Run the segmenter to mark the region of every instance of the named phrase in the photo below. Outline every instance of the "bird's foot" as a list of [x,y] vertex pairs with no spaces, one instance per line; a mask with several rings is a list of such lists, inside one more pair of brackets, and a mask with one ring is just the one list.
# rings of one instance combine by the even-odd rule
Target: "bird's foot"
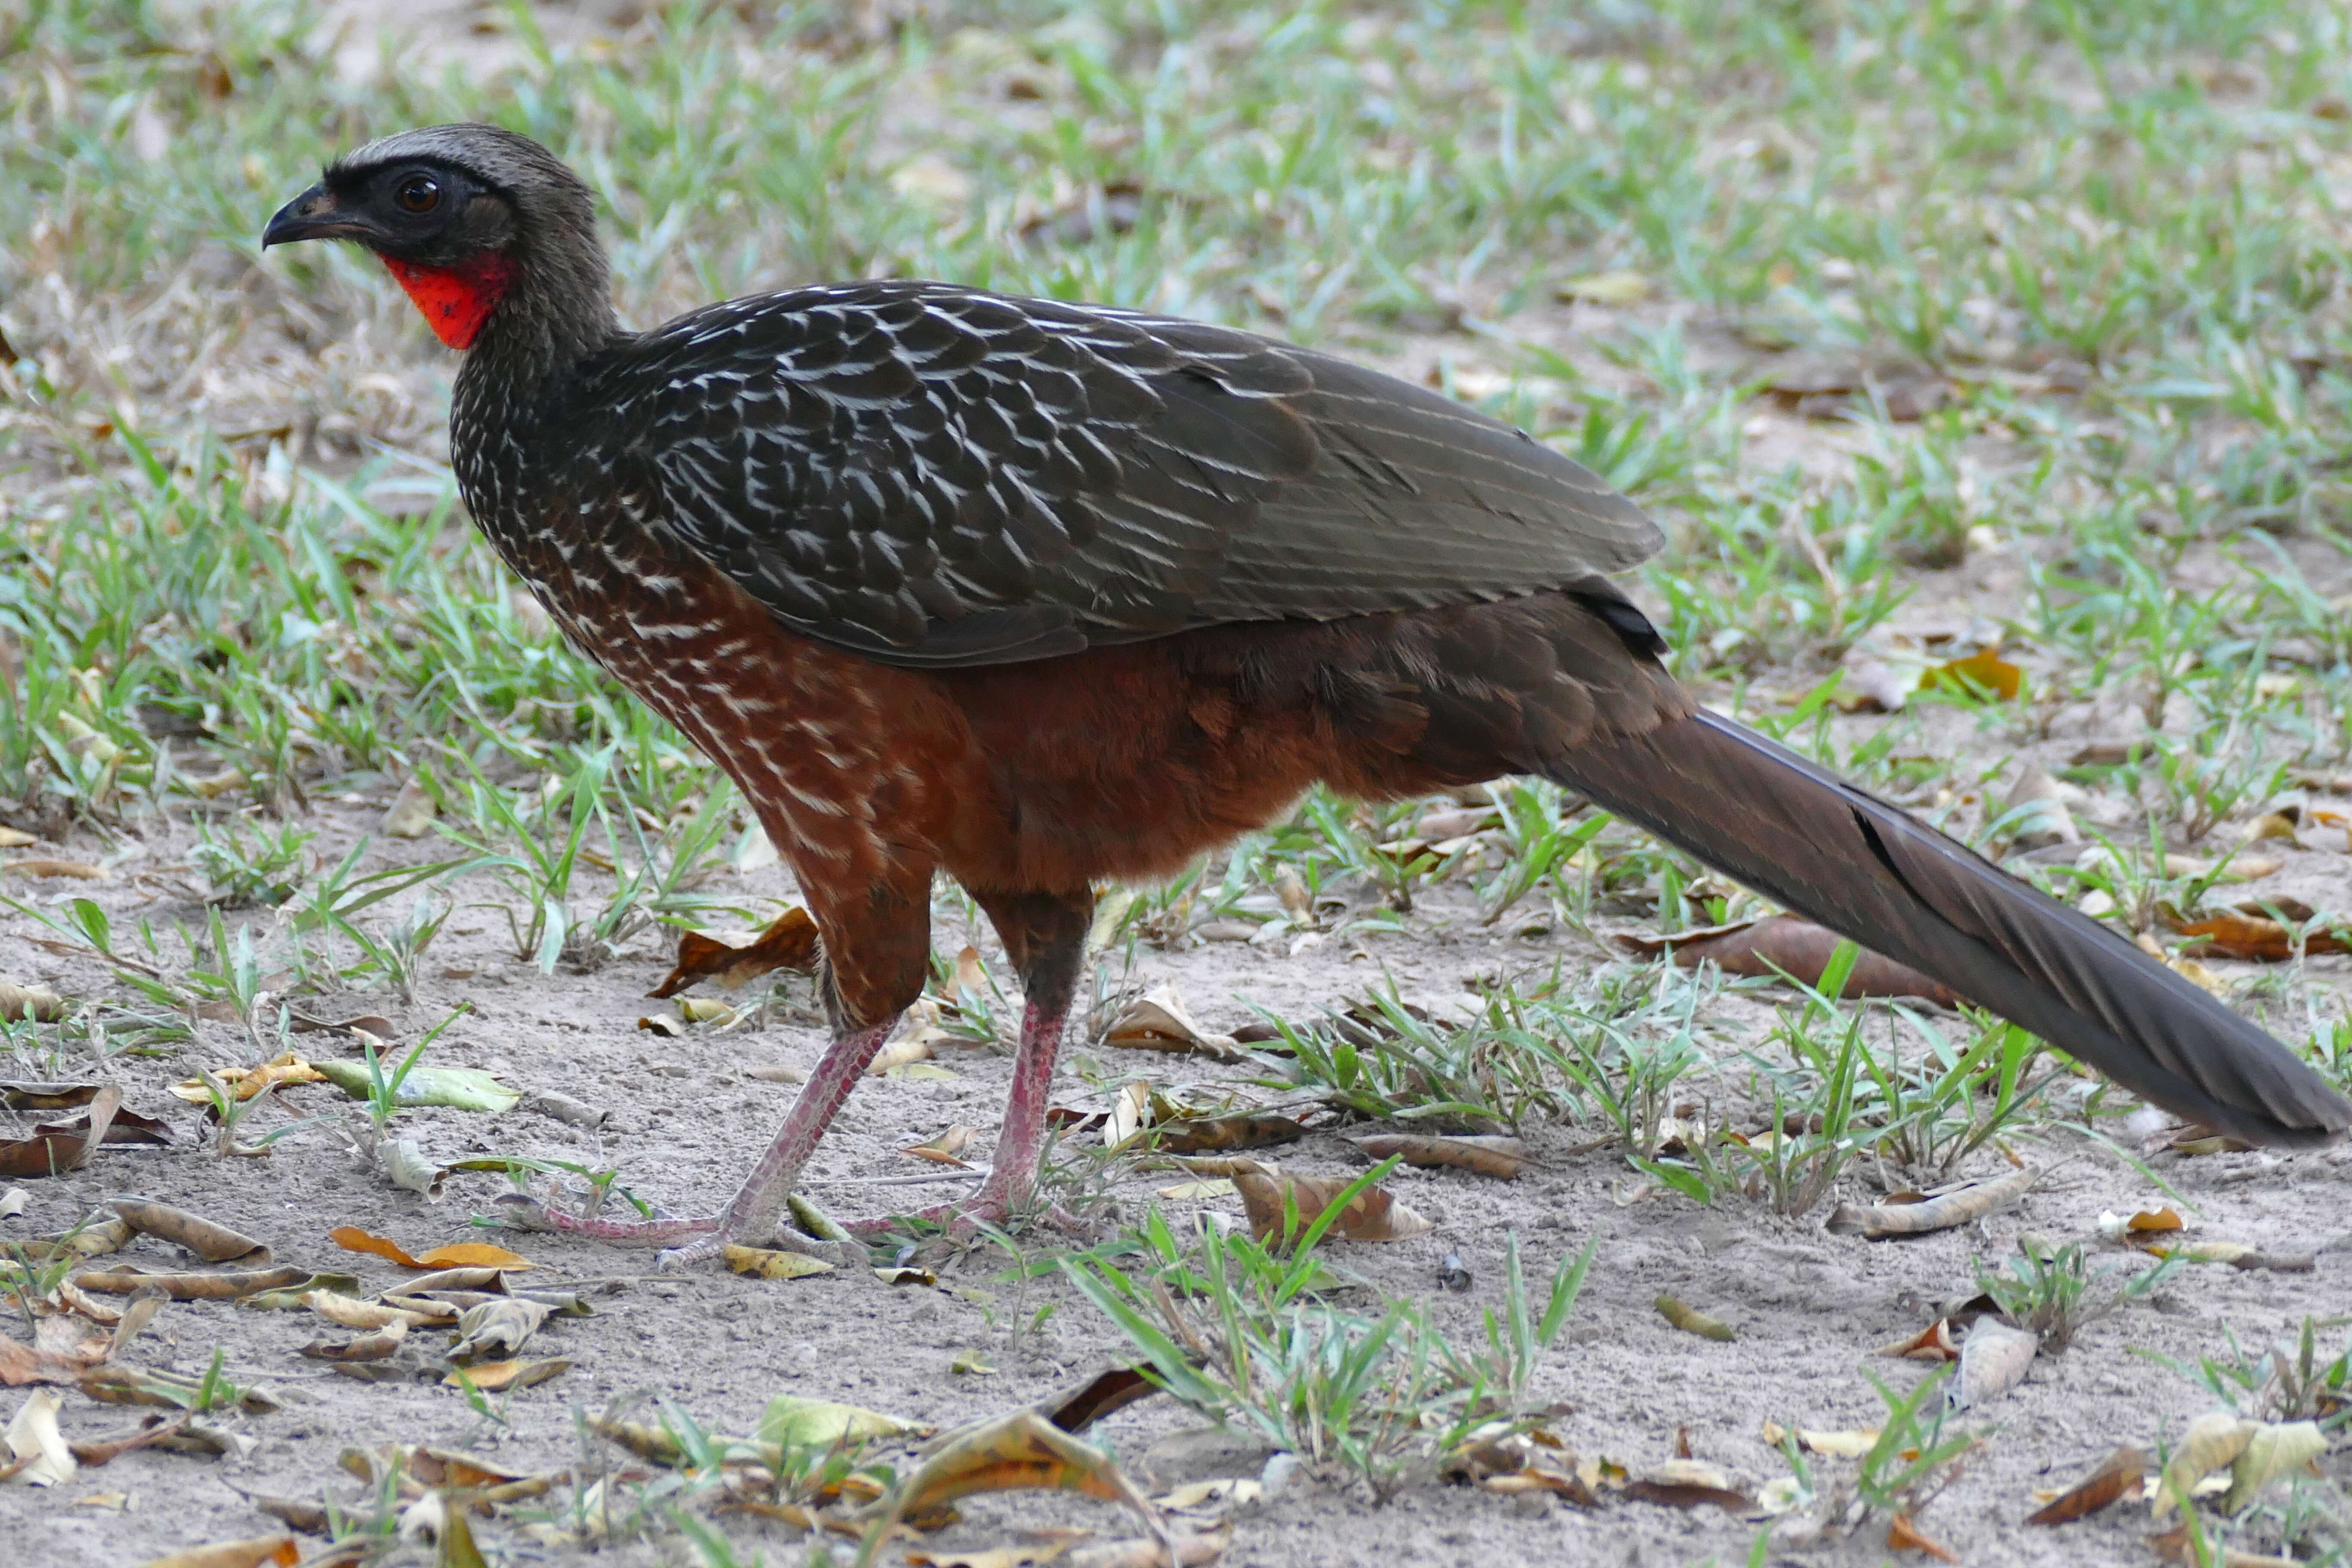
[[934,1205],[909,1213],[843,1222],[844,1227],[854,1235],[870,1237],[901,1230],[911,1223],[941,1226],[950,1237],[960,1241],[971,1239],[980,1225],[1001,1226],[1016,1218],[1032,1218],[1069,1233],[1082,1233],[1087,1228],[1084,1221],[1058,1204],[1037,1206],[1015,1203],[1008,1194],[991,1186],[966,1199]]
[[500,1201],[505,1219],[514,1228],[573,1236],[614,1246],[662,1247],[656,1266],[664,1272],[677,1271],[721,1258],[729,1246],[741,1245],[803,1253],[836,1266],[865,1263],[863,1244],[813,1239],[777,1226],[772,1221],[762,1227],[737,1220],[729,1213],[685,1219],[665,1216],[638,1220],[608,1220],[590,1215],[568,1213],[529,1194],[513,1194]]

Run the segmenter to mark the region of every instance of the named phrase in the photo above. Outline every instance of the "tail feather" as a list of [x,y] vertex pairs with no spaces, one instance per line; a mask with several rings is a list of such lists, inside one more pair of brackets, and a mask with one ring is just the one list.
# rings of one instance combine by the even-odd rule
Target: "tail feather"
[[2151,1101],[2249,1141],[2295,1146],[2323,1143],[2352,1125],[2352,1104],[2278,1041],[2102,926],[2011,877],[1954,841],[1757,733],[1703,710],[1629,739],[1586,738],[1544,763],[1547,774],[1815,921],[1939,980],[1975,1002],[2040,1035]]

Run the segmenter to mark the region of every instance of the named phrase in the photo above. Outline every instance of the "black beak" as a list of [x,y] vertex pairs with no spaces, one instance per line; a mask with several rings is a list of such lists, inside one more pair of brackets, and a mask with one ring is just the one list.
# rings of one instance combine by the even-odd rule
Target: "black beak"
[[263,249],[280,244],[323,238],[367,238],[373,232],[371,226],[340,212],[335,195],[322,185],[314,185],[279,209],[268,222],[262,238]]

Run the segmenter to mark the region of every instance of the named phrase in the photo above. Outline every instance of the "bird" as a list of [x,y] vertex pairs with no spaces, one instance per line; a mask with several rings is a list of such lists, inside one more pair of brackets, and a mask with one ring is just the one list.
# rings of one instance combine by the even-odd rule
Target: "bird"
[[615,1243],[661,1246],[671,1268],[776,1237],[789,1193],[854,1084],[926,984],[933,879],[953,877],[993,925],[1025,997],[1006,1106],[985,1184],[934,1218],[1001,1220],[1034,1203],[1054,1071],[1099,887],[1167,876],[1286,812],[1316,784],[1364,800],[1404,800],[1511,774],[1546,777],[1802,916],[1933,977],[2159,1106],[2254,1143],[2316,1146],[2352,1125],[2352,1105],[2291,1049],[2105,927],[1889,804],[1700,703],[1665,668],[1668,644],[1614,578],[1663,547],[1653,520],[1593,473],[1508,424],[1342,358],[1221,325],[926,281],[881,279],[808,285],[715,303],[641,332],[618,322],[590,187],[542,144],[488,123],[405,130],[346,153],[268,221],[262,245],[345,239],[373,252],[461,362],[450,397],[450,464],[474,522],[573,644],[724,768],[790,865],[820,936],[831,1041],[770,1145],[718,1214],[626,1221],[546,1211],[557,1229]]

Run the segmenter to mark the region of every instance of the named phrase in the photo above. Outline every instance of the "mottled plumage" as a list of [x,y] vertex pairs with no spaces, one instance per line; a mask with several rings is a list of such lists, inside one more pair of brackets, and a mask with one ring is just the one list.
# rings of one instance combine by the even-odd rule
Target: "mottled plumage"
[[1023,977],[1028,1007],[1005,1124],[976,1212],[1000,1216],[1033,1183],[1053,1064],[1097,881],[1160,874],[1278,814],[1318,780],[1367,797],[1397,797],[1515,772],[1548,773],[1772,896],[2041,1032],[2150,1099],[2245,1137],[2308,1144],[2352,1123],[2352,1107],[2276,1041],[2118,939],[1907,816],[1695,704],[1658,664],[1664,643],[1607,577],[1657,548],[1654,525],[1588,471],[1509,427],[1423,390],[1321,354],[1219,327],[923,282],[848,282],[734,300],[635,334],[614,322],[586,188],[536,143],[485,126],[407,132],[352,153],[273,219],[268,238],[352,237],[382,253],[447,341],[468,349],[451,415],[454,465],[477,522],[573,639],[724,765],[793,864],[825,943],[839,1037],[742,1191],[712,1219],[635,1225],[549,1215],[560,1227],[628,1241],[763,1237],[830,1117],[926,976],[930,879],[953,874],[989,913]]

